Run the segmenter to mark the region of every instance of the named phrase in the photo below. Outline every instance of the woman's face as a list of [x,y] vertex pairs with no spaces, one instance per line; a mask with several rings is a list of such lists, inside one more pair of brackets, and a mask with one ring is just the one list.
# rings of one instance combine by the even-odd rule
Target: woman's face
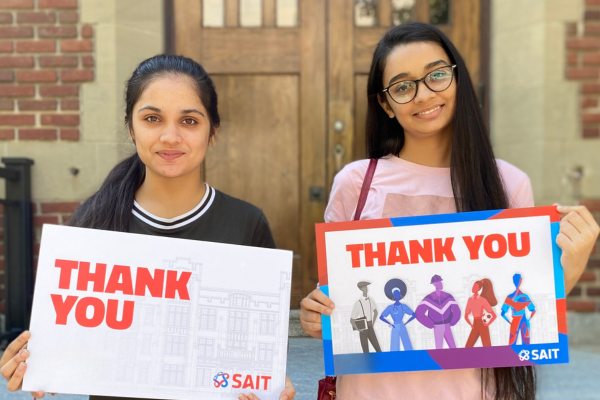
[[189,77],[173,76],[155,78],[145,89],[133,109],[131,135],[136,144],[137,152],[142,161],[151,172],[157,175],[169,178],[181,177],[199,171],[200,165],[204,159],[208,146],[212,144],[213,138],[209,139],[211,127],[207,112],[198,95],[193,82]]
[[[454,114],[456,91],[456,77],[454,77],[450,86],[442,92],[432,92],[423,82],[419,82],[416,97],[411,101],[405,104],[396,104],[387,93],[379,97],[379,102],[390,118],[396,118],[407,134],[420,138],[434,136],[449,126]],[[452,64],[445,51],[437,44],[430,42],[415,42],[408,44],[397,46],[388,56],[383,76],[383,87],[387,87],[391,84],[405,80],[416,80],[441,67]]]
[[478,283],[474,283],[473,287],[472,288],[472,292],[475,293],[479,293],[477,292],[481,289],[480,288]]

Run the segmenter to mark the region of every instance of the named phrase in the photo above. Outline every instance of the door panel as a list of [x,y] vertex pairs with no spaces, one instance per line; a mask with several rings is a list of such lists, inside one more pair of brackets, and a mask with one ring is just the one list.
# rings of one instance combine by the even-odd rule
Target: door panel
[[315,190],[326,192],[326,42],[326,2],[322,0],[173,0],[175,29],[175,51],[199,61],[211,75],[216,85],[222,122],[215,145],[209,149],[203,169],[205,180],[217,189],[261,207],[269,221],[277,247],[294,251],[291,308],[297,308],[302,298],[315,288],[318,279],[317,275],[314,224],[323,221],[326,197],[308,195]]
[[205,179],[216,188],[261,207],[269,220],[278,247],[295,251],[291,306],[297,308],[301,299],[314,289],[318,280],[314,224],[322,221],[328,195],[335,175],[346,163],[365,157],[366,84],[373,53],[377,43],[391,26],[410,20],[434,23],[451,38],[465,59],[474,83],[479,83],[480,0],[172,0],[174,21],[175,52],[192,58],[203,64],[217,85],[222,123],[215,146],[209,150],[204,167]]
[[219,96],[221,123],[214,146],[209,148],[205,165],[205,180],[212,186],[230,195],[247,201],[264,210],[278,247],[299,252],[299,195],[299,150],[298,77],[293,75],[266,76],[262,75],[218,75],[213,78]]

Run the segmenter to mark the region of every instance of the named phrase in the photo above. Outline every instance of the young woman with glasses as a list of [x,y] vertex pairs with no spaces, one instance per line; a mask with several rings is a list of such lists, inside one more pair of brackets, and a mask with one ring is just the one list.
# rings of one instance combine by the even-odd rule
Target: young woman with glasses
[[[127,83],[126,96],[125,123],[136,149],[134,153],[113,168],[98,191],[84,202],[69,220],[69,225],[80,227],[259,247],[274,248],[275,244],[267,221],[261,210],[250,204],[229,196],[202,182],[200,169],[208,148],[213,144],[220,122],[217,106],[217,94],[212,80],[203,67],[191,59],[179,56],[159,55],[143,61],[136,69]],[[8,391],[20,390],[27,368],[26,361],[30,355],[25,346],[30,337],[30,332],[24,332],[7,347],[0,362],[0,372],[7,381]],[[296,394],[288,377],[285,389],[279,397],[283,400],[292,400]],[[257,400],[256,394],[242,394],[239,400]],[[91,400],[116,400],[121,398],[90,396]],[[42,391],[32,393],[35,399],[45,395]]]
[[[367,146],[369,158],[379,159],[361,219],[371,219],[524,207],[534,206],[530,181],[526,174],[506,162],[494,158],[490,141],[464,60],[447,37],[435,27],[421,23],[405,23],[390,30],[379,43],[374,54],[368,82]],[[345,400],[397,398],[418,399],[487,399],[506,400],[535,398],[535,376],[532,367],[515,367],[478,370],[472,369],[339,376],[337,382],[337,398]],[[573,287],[584,268],[599,231],[598,225],[585,207],[559,207],[562,220],[557,242],[563,250],[562,263],[564,269],[567,292]],[[353,219],[369,160],[362,160],[347,165],[335,178],[325,217],[326,222],[349,221]],[[301,302],[300,322],[305,332],[314,337],[322,337],[320,314],[330,315],[335,306],[328,297],[317,289]]]

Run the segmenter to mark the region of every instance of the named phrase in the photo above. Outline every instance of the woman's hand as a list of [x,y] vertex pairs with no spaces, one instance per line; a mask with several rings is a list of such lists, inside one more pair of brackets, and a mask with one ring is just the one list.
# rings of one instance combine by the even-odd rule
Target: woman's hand
[[322,334],[321,313],[330,316],[335,306],[334,303],[319,289],[315,289],[305,298],[301,302],[301,309],[299,316],[301,326],[305,333],[314,338],[322,338]]
[[589,257],[597,239],[600,229],[590,212],[583,206],[558,206],[557,210],[561,215],[560,230],[556,240],[557,245],[563,250],[561,261],[564,272],[566,293],[568,294],[575,285],[586,267]]
[[[26,371],[27,367],[26,361],[29,357],[30,353],[26,348],[31,335],[27,330],[9,344],[0,360],[0,373],[8,382],[6,386],[9,391],[16,391],[21,389],[24,375]],[[32,396],[39,399],[44,397],[45,393],[42,390],[37,392],[31,392]]]
[[[290,378],[286,376],[285,387],[281,393],[279,399],[282,400],[293,400],[296,393],[294,387]],[[260,400],[259,397],[252,393],[246,394],[241,394],[237,397],[241,400]]]

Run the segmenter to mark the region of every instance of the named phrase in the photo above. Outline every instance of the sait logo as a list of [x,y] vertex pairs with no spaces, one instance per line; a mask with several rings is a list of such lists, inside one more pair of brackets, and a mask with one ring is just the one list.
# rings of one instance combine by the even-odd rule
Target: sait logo
[[530,354],[528,350],[520,350],[522,351],[518,354],[520,361],[528,361],[530,357]]
[[221,387],[226,388],[228,385],[229,374],[221,372],[218,372],[213,379],[214,385],[217,389]]

